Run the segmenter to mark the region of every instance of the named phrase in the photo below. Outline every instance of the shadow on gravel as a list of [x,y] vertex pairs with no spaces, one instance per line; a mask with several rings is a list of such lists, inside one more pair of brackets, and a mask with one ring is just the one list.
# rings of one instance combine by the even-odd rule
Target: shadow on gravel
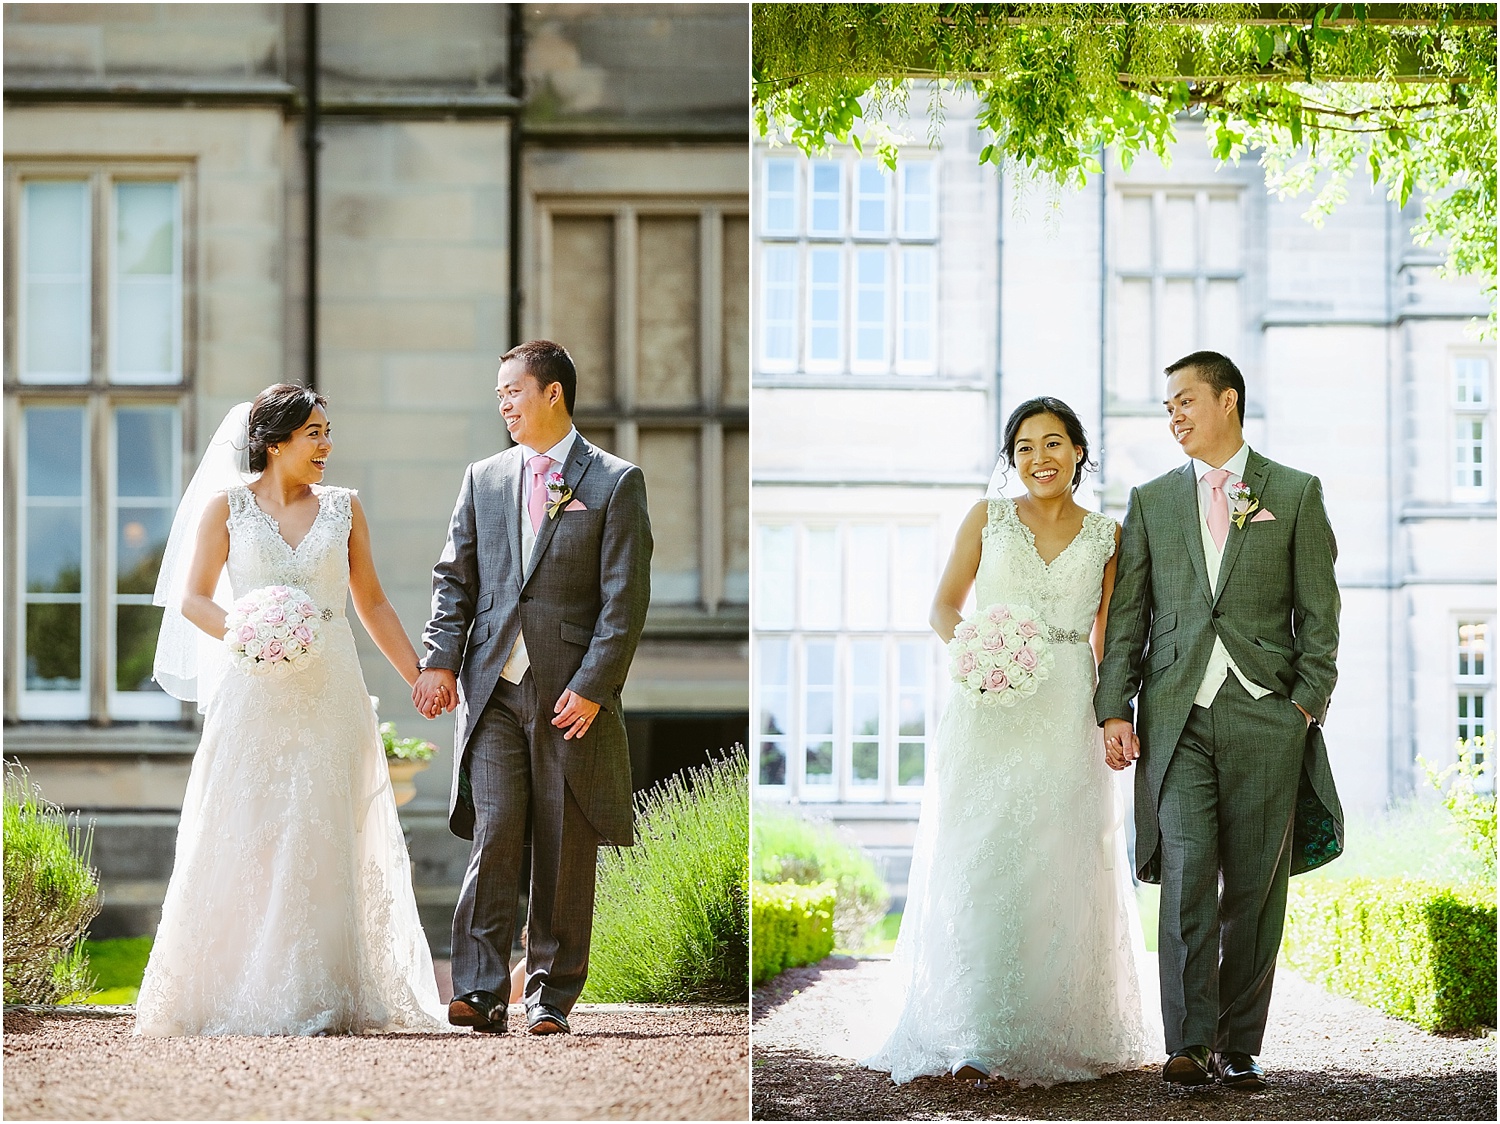
[[1002,1082],[986,1087],[945,1078],[922,1078],[895,1087],[886,1075],[864,1070],[847,1060],[803,1055],[793,1051],[757,1048],[752,1069],[754,1120],[1024,1119],[1211,1120],[1261,1119],[1300,1120],[1495,1119],[1497,1076],[1493,1069],[1462,1069],[1439,1075],[1408,1076],[1387,1080],[1350,1072],[1281,1071],[1271,1074],[1272,1087],[1263,1093],[1245,1094],[1215,1086],[1183,1091],[1165,1086],[1156,1067],[1109,1076],[1096,1081],[1026,1089]]
[[766,983],[755,988],[752,993],[752,1024],[764,1017],[795,996],[798,992],[811,986],[823,978],[824,973],[852,970],[858,968],[861,962],[860,958],[844,955],[832,955],[812,965],[787,969]]

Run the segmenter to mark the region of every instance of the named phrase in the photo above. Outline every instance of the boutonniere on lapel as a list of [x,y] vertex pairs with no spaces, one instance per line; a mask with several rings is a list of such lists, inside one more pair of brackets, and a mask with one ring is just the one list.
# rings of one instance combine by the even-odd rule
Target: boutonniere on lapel
[[1274,520],[1274,516],[1269,510],[1262,508],[1260,499],[1245,481],[1241,480],[1229,486],[1226,495],[1232,510],[1231,518],[1237,527],[1243,530],[1246,521],[1255,522]]
[[546,507],[546,512],[549,519],[555,518],[559,512],[565,509],[573,497],[573,492],[567,485],[563,474],[557,470],[549,473],[545,479],[545,486],[549,497]]

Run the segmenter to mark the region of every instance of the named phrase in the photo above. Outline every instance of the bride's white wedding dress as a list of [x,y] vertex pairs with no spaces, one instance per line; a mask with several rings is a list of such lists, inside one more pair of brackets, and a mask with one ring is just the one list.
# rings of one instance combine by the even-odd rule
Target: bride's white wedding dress
[[1081,532],[1050,565],[1044,563],[1010,499],[991,501],[976,581],[976,604],[1023,603],[1033,607],[1052,627],[1084,638],[1053,643],[1055,669],[1033,697],[1009,708],[975,707],[953,694],[938,727],[892,972],[901,989],[895,1030],[865,1065],[888,1073],[900,1084],[920,1075],[946,1074],[960,1061],[978,1059],[995,1075],[1029,1085],[1083,1080],[1161,1059],[1163,1038],[1154,997],[1143,1002],[1144,954],[1112,772],[1106,766],[1091,699],[1097,672],[1087,639],[1101,600],[1103,567],[1114,551],[1114,522],[1097,512],[1087,514]]
[[309,667],[281,678],[228,670],[212,694],[185,796],[173,870],[136,1009],[136,1032],[144,1035],[307,1034],[403,1029],[447,1029],[410,880],[409,862],[372,708],[346,615],[351,491],[332,487],[317,488],[319,511],[305,538],[293,550],[247,488],[230,488],[228,578],[235,596],[275,583],[300,587],[325,611],[323,651]]

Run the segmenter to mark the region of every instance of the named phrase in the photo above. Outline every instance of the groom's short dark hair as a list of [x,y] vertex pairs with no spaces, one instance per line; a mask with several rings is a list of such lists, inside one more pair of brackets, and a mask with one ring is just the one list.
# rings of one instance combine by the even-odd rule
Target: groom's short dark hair
[[543,389],[554,383],[561,384],[565,408],[571,418],[574,411],[577,379],[575,366],[568,351],[561,345],[551,341],[539,339],[528,341],[512,348],[501,357],[501,364],[513,360],[520,361]]
[[1164,372],[1168,377],[1186,368],[1193,368],[1204,382],[1212,388],[1216,397],[1221,397],[1225,390],[1234,389],[1237,395],[1237,410],[1240,423],[1243,427],[1246,408],[1244,379],[1238,368],[1228,357],[1216,352],[1205,350],[1195,352],[1178,360],[1167,367]]

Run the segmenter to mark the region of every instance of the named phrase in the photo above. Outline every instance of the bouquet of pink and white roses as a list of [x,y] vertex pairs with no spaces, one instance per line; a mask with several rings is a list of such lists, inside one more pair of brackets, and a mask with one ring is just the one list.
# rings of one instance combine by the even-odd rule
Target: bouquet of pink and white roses
[[296,587],[275,585],[256,589],[236,601],[226,618],[225,642],[235,666],[253,674],[284,674],[303,669],[315,660],[321,647],[321,614],[309,595]]
[[1048,678],[1054,662],[1045,623],[1031,607],[1017,604],[996,604],[976,611],[961,621],[948,645],[951,673],[962,694],[972,705],[1011,706],[1035,694],[1040,682]]

